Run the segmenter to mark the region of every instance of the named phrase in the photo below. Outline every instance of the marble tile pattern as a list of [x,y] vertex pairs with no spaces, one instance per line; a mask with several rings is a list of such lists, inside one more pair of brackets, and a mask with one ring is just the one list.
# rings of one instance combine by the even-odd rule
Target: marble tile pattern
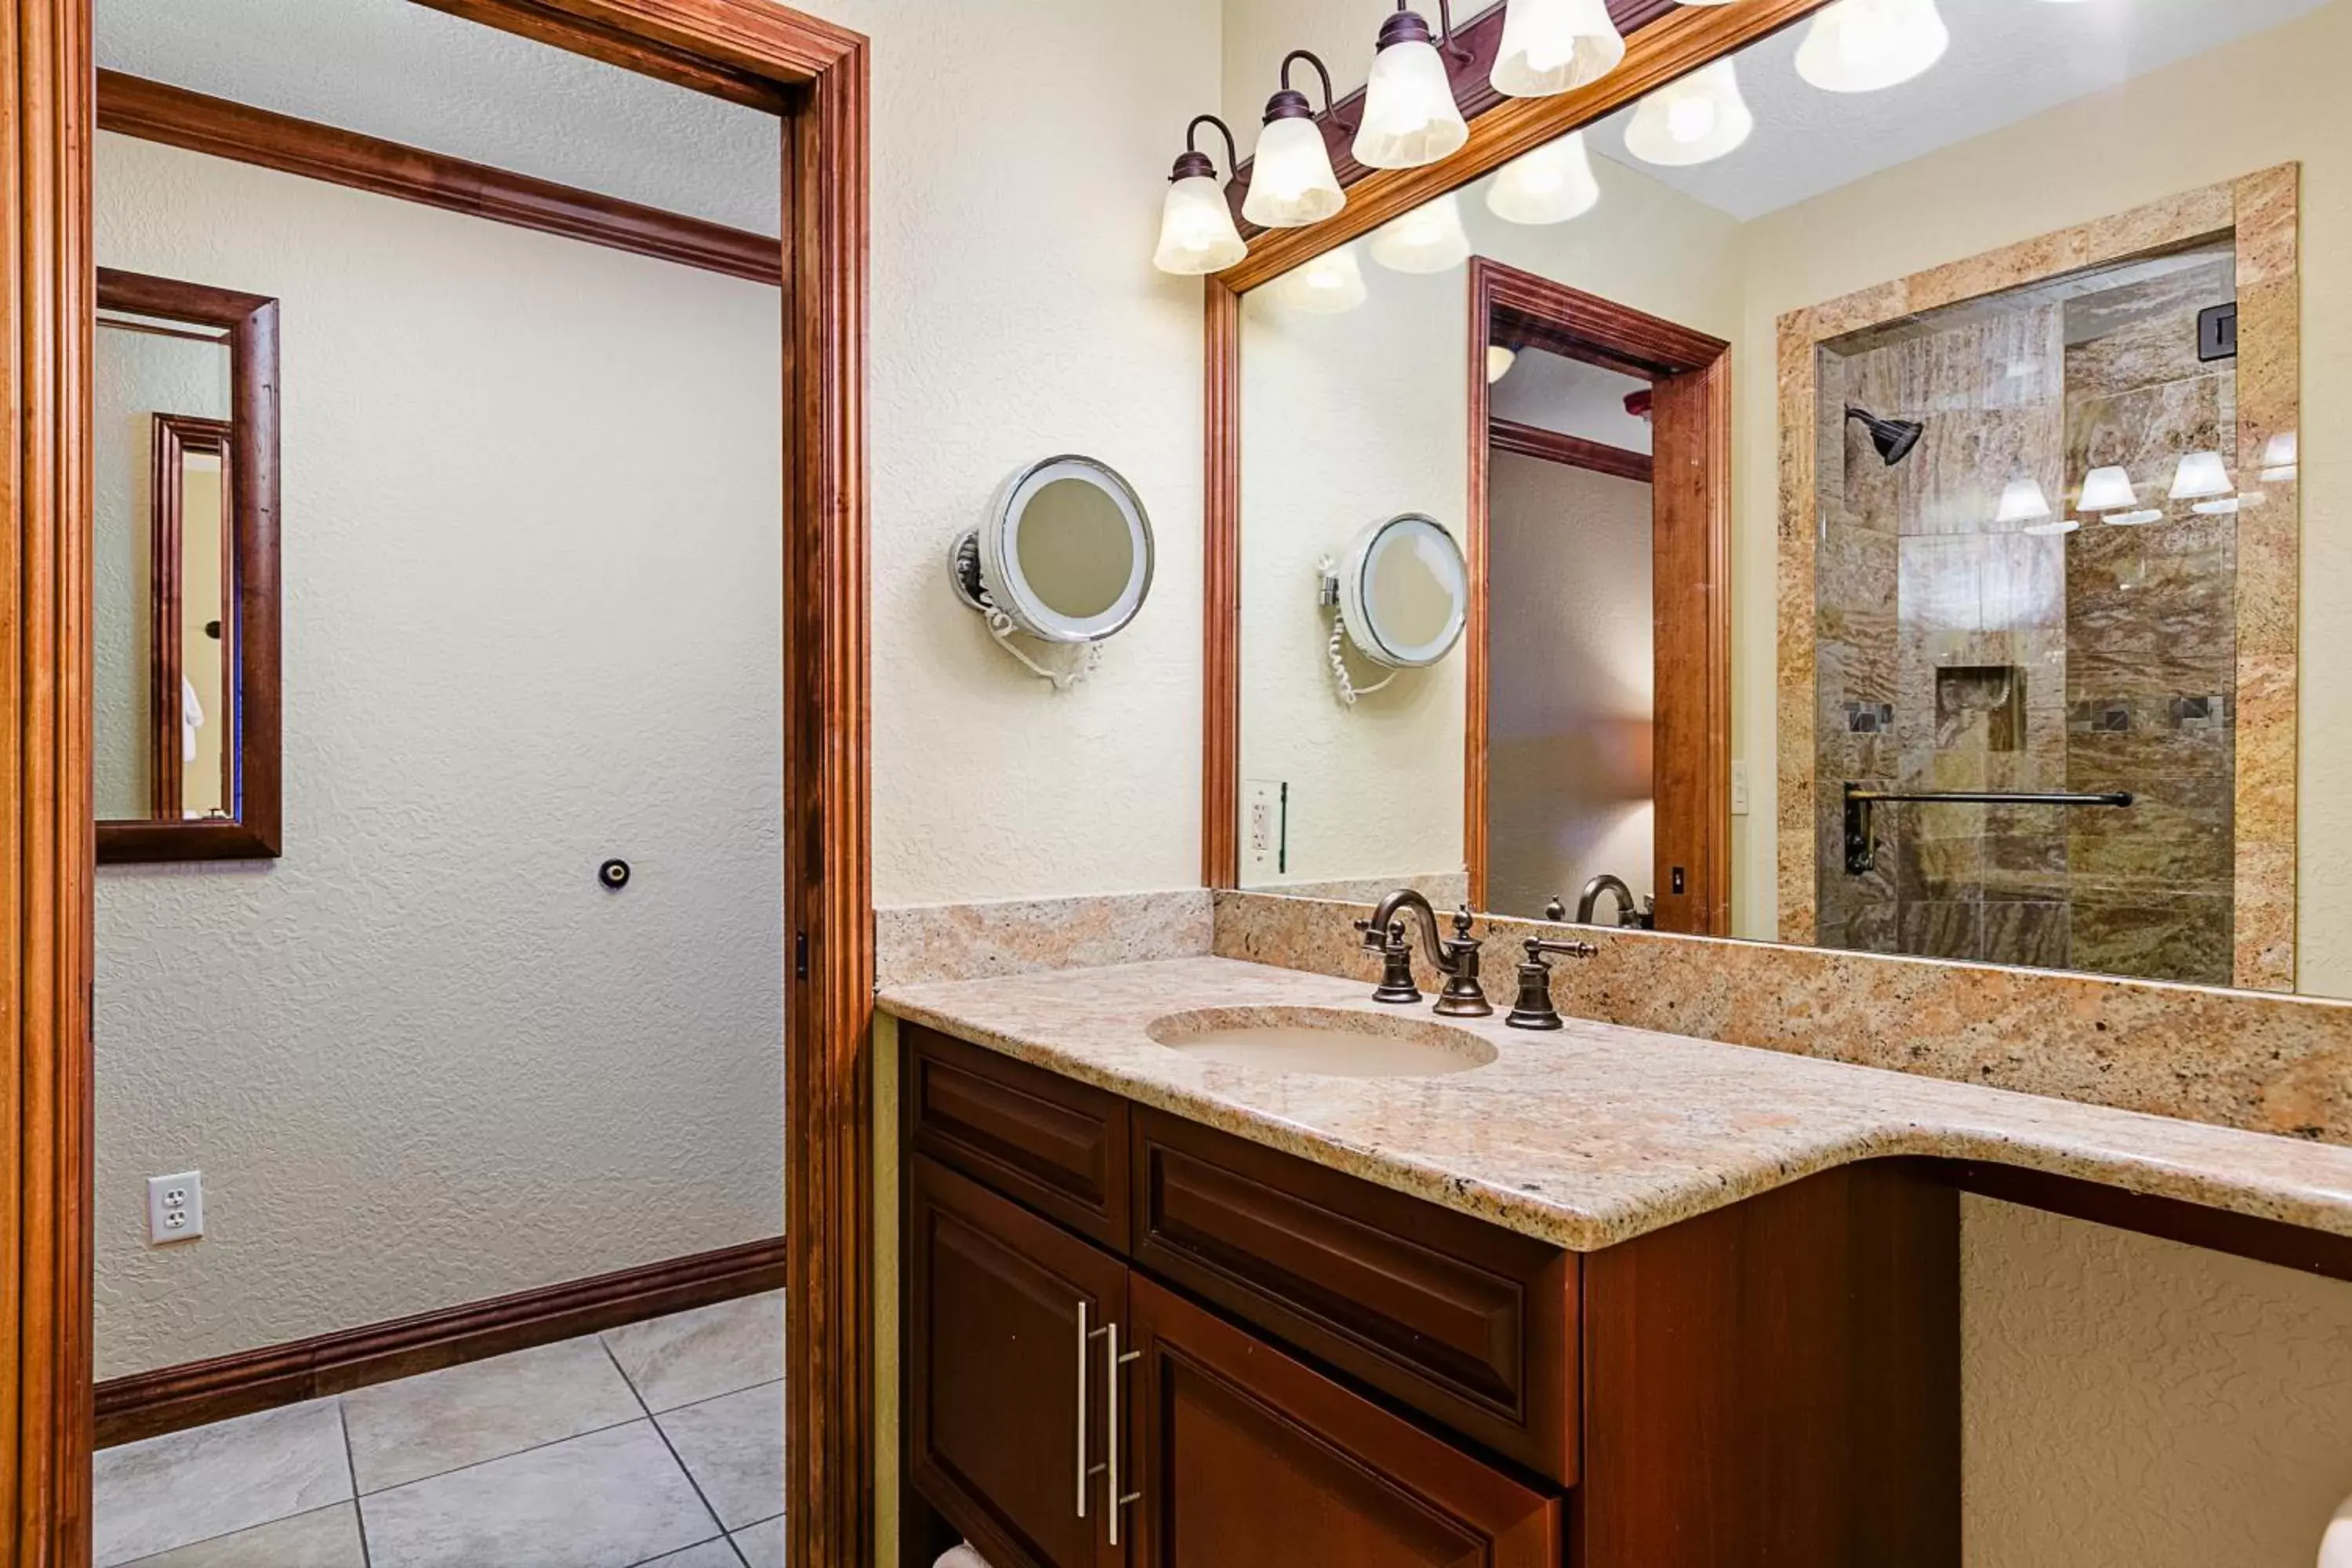
[[[2352,1003],[1660,933],[1573,928],[1601,950],[1593,961],[1555,964],[1554,994],[1567,1016],[2285,1137],[2352,1145]],[[1372,983],[1378,973],[1350,926],[1363,907],[1220,892],[1216,949],[1218,955]],[[1561,927],[1490,918],[1482,921],[1488,994],[1500,1005],[1508,1004],[1517,943],[1532,934],[1561,935]]]
[[1028,973],[1178,956],[1207,951],[1211,916],[1208,897],[1201,888],[1173,891],[888,908],[876,911],[877,984],[884,985]]
[[1596,1251],[1840,1164],[1883,1156],[1924,1155],[2000,1162],[2352,1236],[2352,1150],[1583,1020],[1552,1035],[1509,1030],[1498,1016],[1464,1026],[1494,1047],[1497,1058],[1475,1069],[1426,1079],[1353,1079],[1265,1071],[1209,1061],[1155,1044],[1146,1031],[1155,1018],[1198,1008],[1253,1006],[1332,1008],[1379,1028],[1396,1026],[1402,1013],[1371,1002],[1366,982],[1213,958],[892,989],[880,999],[887,1011],[1153,1106],[1577,1251]]
[[[2299,170],[2291,163],[1899,279],[1782,317],[1779,323],[1780,478],[1777,879],[1783,942],[1895,946],[1903,934],[1877,907],[1822,910],[1816,882],[1838,839],[1826,829],[1814,778],[1830,738],[1824,692],[1834,683],[1888,684],[1891,672],[1869,668],[1870,655],[1818,625],[1822,570],[1874,584],[1888,570],[1849,549],[1832,562],[1819,544],[1850,519],[1846,432],[1821,414],[1868,397],[1847,361],[1943,331],[1976,326],[2005,309],[1990,298],[2027,289],[2061,304],[2096,284],[2075,274],[2232,233],[2242,342],[2228,418],[2234,423],[2235,473],[2261,474],[2273,437],[2299,430]],[[2229,712],[2238,751],[2231,817],[2231,960],[2225,978],[2242,987],[2291,991],[2294,978],[2297,587],[2301,548],[2298,473],[2291,468],[2263,481],[2262,504],[2239,514],[2236,531],[2236,669]],[[2150,930],[2147,911],[2105,889],[2088,912],[2093,943],[2198,942],[2194,921],[2168,934]],[[2011,958],[2025,960],[2053,940],[2053,922],[2074,914],[2046,900],[2039,912],[2000,910]],[[1948,945],[1965,937],[1981,952],[1990,923],[1982,909],[1967,933],[1963,910],[1922,910],[1914,927]],[[2156,328],[2099,349],[2101,374],[2116,374],[2156,350]],[[1855,769],[1885,763],[1889,748],[1880,743],[1844,762]],[[2212,910],[2216,895],[2200,890],[2183,911]],[[1974,582],[1982,603],[1987,567],[1976,563]],[[1933,545],[1910,547],[1922,566]],[[2025,646],[2026,661],[2050,649]]]
[[733,1568],[782,1559],[783,1432],[781,1296],[768,1295],[719,1305],[100,1452],[92,1469],[100,1568]]

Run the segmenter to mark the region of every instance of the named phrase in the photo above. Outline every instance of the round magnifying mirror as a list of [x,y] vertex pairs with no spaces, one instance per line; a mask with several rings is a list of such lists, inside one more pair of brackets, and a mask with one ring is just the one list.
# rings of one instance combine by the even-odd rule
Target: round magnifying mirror
[[1140,500],[1124,479],[1109,467],[1085,457],[1060,456],[1024,468],[999,489],[983,528],[961,536],[950,554],[950,569],[959,595],[976,609],[998,608],[1021,630],[1046,641],[1066,644],[1097,643],[1124,628],[1137,616],[1150,588],[1154,556],[1151,529]]
[[1453,536],[1437,521],[1423,514],[1403,514],[1370,526],[1352,542],[1339,570],[1339,606],[1349,637],[1367,658],[1391,668],[1419,668],[1437,663],[1458,643],[1466,624],[1469,597],[1466,561]]

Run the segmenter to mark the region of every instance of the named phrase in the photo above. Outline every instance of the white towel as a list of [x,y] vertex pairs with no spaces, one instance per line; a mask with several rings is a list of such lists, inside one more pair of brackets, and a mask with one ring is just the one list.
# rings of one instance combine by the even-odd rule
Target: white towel
[[[936,1561],[933,1568],[990,1568],[985,1560],[967,1542],[950,1549]],[[2331,1563],[2326,1568],[2336,1568]]]
[[2318,1555],[2318,1568],[2352,1568],[2352,1499],[2347,1499],[2338,1509],[2323,1538]]

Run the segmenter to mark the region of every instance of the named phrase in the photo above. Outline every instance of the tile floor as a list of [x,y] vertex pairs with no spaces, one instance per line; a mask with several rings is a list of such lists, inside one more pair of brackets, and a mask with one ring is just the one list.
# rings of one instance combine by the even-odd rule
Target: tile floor
[[777,1294],[735,1301],[102,1451],[94,1465],[97,1568],[772,1568],[782,1566],[782,1297]]

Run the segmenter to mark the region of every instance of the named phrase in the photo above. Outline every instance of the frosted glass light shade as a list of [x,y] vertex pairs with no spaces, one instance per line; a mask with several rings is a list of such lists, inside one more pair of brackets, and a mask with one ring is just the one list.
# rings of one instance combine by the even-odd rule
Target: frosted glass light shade
[[1742,97],[1733,60],[1725,58],[1651,94],[1642,101],[1626,131],[1626,147],[1634,155],[1660,166],[1686,166],[1706,163],[1727,155],[1745,142],[1754,129],[1754,116]]
[[1582,132],[1568,134],[1511,162],[1497,172],[1486,193],[1486,205],[1496,216],[1519,225],[1547,225],[1569,221],[1590,211],[1601,198]]
[[1374,169],[1406,169],[1433,163],[1460,150],[1468,142],[1469,129],[1455,103],[1444,63],[1434,47],[1426,42],[1404,41],[1381,48],[1374,58],[1362,107],[1361,121],[1352,146],[1357,162]]
[[2267,440],[2263,453],[2261,477],[2265,482],[2283,483],[2297,479],[2299,473],[2299,433],[2290,431],[2274,435]]
[[1549,97],[1586,85],[1612,71],[1625,56],[1625,45],[1604,0],[1508,0],[1502,39],[1489,79],[1496,91],[1514,97]]
[[2167,514],[2161,510],[2150,508],[2113,513],[2104,518],[2102,521],[2110,526],[2141,526],[2162,521]]
[[2037,537],[2050,537],[2064,535],[2079,531],[2082,525],[2078,519],[2053,519],[2026,524],[2021,531],[2026,535]]
[[1433,274],[1447,271],[1467,261],[1471,248],[1454,193],[1448,193],[1395,219],[1371,236],[1370,246],[1374,259],[1392,271],[1410,274]]
[[2217,450],[2189,453],[2179,461],[2169,493],[2169,499],[2177,500],[2200,500],[2230,494],[2233,489],[2221,455]]
[[1212,176],[1195,175],[1172,182],[1165,198],[1160,235],[1154,262],[1160,270],[1183,277],[1215,273],[1242,260],[1248,250],[1234,224],[1225,192]]
[[1355,246],[1350,245],[1323,254],[1286,274],[1273,286],[1278,301],[1287,308],[1311,314],[1336,315],[1349,312],[1365,303],[1369,293]]
[[2084,482],[2080,498],[2081,509],[2086,511],[2123,511],[2137,507],[2137,496],[2126,470],[2120,467],[2102,467],[2091,470]]
[[2053,510],[2042,489],[2035,479],[2022,478],[2010,481],[2004,489],[1998,506],[1995,521],[2000,524],[2016,524],[2036,521],[2053,517]]
[[1514,366],[1518,356],[1517,352],[1504,345],[1495,344],[1486,349],[1486,379],[1490,385],[1501,381]]
[[1251,183],[1244,203],[1244,216],[1254,224],[1271,228],[1299,227],[1327,219],[1344,208],[1346,197],[1334,171],[1320,127],[1309,118],[1276,118],[1264,125],[1256,146]]
[[1816,15],[1795,58],[1799,74],[1814,86],[1832,92],[1859,93],[1885,89],[1921,75],[1939,60],[1949,46],[1949,34],[1933,0],[1839,0]]

